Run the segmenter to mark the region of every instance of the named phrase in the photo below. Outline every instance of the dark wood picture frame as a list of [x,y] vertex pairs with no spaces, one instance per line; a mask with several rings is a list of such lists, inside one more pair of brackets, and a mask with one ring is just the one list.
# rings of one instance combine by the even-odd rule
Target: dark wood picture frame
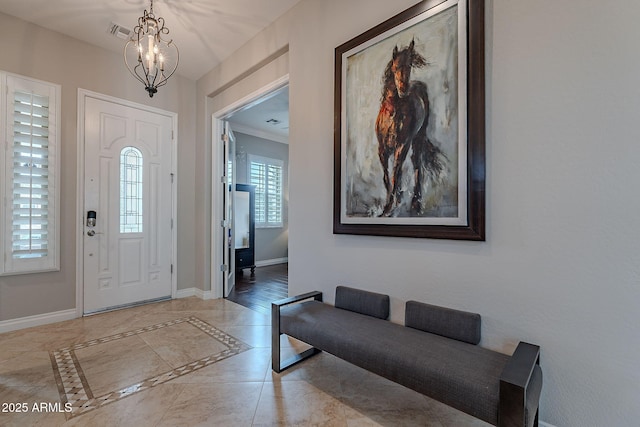
[[345,43],[335,48],[334,150],[334,234],[349,234],[485,241],[485,71],[484,0],[459,0],[458,4],[464,4],[466,8],[466,102],[466,135],[459,135],[460,138],[466,137],[466,217],[466,225],[426,225],[387,223],[344,223],[341,216],[342,210],[343,173],[342,169],[343,119],[343,54],[445,2],[445,0],[425,0]]

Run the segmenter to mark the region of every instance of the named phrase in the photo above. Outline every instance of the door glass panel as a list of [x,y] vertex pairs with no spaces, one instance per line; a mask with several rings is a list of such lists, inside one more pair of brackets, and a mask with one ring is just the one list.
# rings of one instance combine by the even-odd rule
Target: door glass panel
[[142,210],[143,198],[143,157],[141,152],[137,148],[128,146],[122,149],[120,156],[120,233],[141,233],[143,230],[143,214]]

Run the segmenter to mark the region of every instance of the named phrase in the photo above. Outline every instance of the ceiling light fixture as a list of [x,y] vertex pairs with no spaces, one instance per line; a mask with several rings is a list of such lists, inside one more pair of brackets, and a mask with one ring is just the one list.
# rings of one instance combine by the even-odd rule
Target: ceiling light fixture
[[145,89],[151,98],[157,92],[157,88],[165,85],[167,81],[176,71],[179,61],[179,51],[173,40],[166,41],[161,36],[169,34],[169,30],[165,25],[165,20],[161,17],[156,18],[153,12],[153,0],[151,0],[149,11],[145,9],[142,16],[138,18],[138,24],[133,30],[133,35],[124,47],[124,57],[126,66],[132,75],[145,85]]

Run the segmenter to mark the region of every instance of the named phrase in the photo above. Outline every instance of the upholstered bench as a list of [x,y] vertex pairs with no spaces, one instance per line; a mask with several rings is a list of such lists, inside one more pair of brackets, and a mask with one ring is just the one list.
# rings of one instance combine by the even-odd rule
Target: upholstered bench
[[[426,395],[494,425],[503,426],[535,426],[538,422],[538,406],[542,383],[542,374],[539,364],[539,346],[521,342],[511,356],[477,346],[480,341],[480,315],[412,301],[406,303],[405,326],[389,322],[389,296],[346,287],[338,286],[336,290],[335,306],[323,303],[321,292],[312,292],[272,303],[272,370],[280,372],[321,351],[325,351],[360,367]],[[309,344],[312,348],[284,362],[280,360],[280,334],[285,334]]]

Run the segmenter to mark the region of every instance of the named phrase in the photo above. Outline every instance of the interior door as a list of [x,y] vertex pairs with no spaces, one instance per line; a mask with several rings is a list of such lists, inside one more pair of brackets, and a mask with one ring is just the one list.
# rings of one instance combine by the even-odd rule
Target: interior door
[[234,217],[235,201],[235,139],[229,123],[224,121],[224,132],[222,136],[223,148],[223,163],[224,167],[223,176],[221,180],[223,187],[223,216],[222,227],[224,228],[223,235],[223,264],[222,268],[223,280],[223,294],[225,298],[228,297],[235,284],[235,247],[234,243],[235,237]]
[[173,178],[171,169],[172,143],[172,117],[90,97],[86,97],[85,107],[84,208],[84,312],[89,313],[145,301],[171,297],[172,289],[172,204]]

